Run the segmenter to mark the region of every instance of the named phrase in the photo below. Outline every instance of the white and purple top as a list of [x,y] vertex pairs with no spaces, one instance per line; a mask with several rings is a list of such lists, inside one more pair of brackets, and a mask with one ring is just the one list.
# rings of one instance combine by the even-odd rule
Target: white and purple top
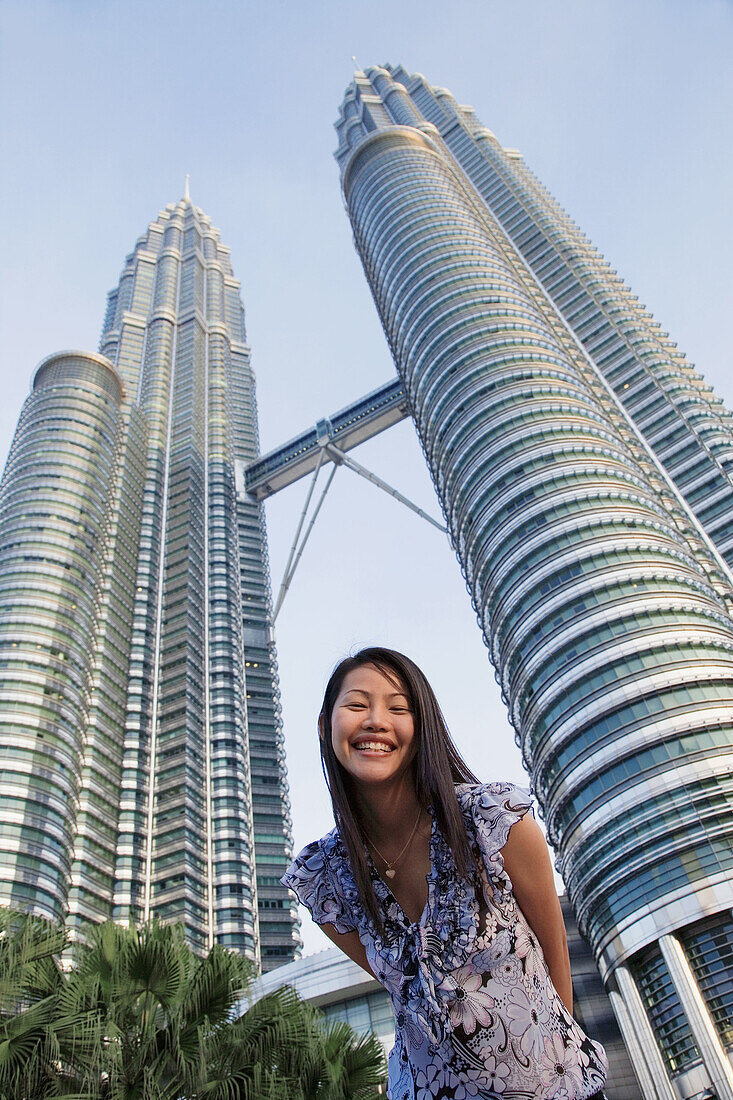
[[462,879],[433,814],[427,901],[419,922],[410,922],[372,863],[372,880],[385,925],[381,932],[361,904],[348,858],[337,829],[303,849],[281,881],[296,893],[318,924],[332,924],[339,933],[357,931],[374,974],[390,993],[396,1021],[396,1042],[389,1059],[388,1097],[392,1100],[461,1100],[480,1097],[495,1100],[589,1100],[603,1089],[608,1065],[603,1047],[587,1037],[565,1007],[551,981],[539,943],[518,906],[500,854],[512,825],[532,810],[529,793],[507,782],[482,785],[459,784],[456,793],[481,872],[473,883]]

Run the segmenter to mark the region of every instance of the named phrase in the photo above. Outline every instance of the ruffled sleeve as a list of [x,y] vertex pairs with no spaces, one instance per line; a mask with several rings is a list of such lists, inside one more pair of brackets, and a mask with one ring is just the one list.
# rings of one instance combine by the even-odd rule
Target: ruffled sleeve
[[280,881],[294,891],[300,902],[308,908],[315,923],[320,924],[332,924],[338,933],[346,933],[356,930],[356,925],[350,914],[338,885],[337,877],[332,872],[324,852],[322,841],[315,841],[308,845],[301,851]]
[[500,852],[508,840],[511,827],[528,813],[533,814],[531,795],[527,790],[508,782],[496,782],[482,785],[464,785],[457,788],[456,793],[467,823],[471,826],[489,878],[511,888]]

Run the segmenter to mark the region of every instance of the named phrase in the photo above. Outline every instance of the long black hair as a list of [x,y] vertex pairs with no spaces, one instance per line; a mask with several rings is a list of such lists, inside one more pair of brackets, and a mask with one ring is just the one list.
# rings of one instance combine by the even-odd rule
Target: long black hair
[[453,742],[434,692],[424,674],[413,661],[401,653],[382,647],[368,647],[339,662],[328,681],[318,722],[322,766],[332,802],[335,821],[348,854],[361,902],[380,930],[383,924],[370,875],[364,831],[358,815],[358,803],[353,794],[353,781],[336,757],[332,743],[332,714],[344,680],[351,671],[366,665],[372,666],[405,692],[413,715],[416,752],[413,764],[417,799],[424,809],[432,808],[444,837],[451,850],[459,873],[467,880],[472,877],[474,864],[469,843],[454,788],[454,783],[479,782],[462,758]]

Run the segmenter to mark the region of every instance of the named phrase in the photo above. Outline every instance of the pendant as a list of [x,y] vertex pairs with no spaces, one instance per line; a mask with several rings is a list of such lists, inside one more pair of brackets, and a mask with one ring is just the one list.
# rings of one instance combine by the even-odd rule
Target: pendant
[[394,869],[390,868],[389,868],[385,870],[385,875],[390,879],[394,878],[394,877],[396,873]]

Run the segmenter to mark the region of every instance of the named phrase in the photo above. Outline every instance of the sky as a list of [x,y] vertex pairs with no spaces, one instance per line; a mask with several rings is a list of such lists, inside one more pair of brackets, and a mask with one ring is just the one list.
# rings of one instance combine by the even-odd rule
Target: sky
[[[727,402],[733,404],[729,327],[732,315],[733,6],[729,0],[375,0],[366,5],[340,0],[145,0],[1,0],[0,13],[0,207],[4,217],[0,274],[0,458],[3,462],[36,365],[46,355],[69,347],[96,351],[107,292],[116,284],[125,256],[163,206],[180,198],[189,172],[192,198],[220,228],[242,288],[257,380],[262,451],[267,451],[394,376],[394,368],[353,244],[339,189],[333,122],[354,67],[399,62],[468,103],[505,146],[515,148]],[[405,651],[422,666],[436,690],[456,740],[474,771],[484,778],[524,779],[521,762],[457,563],[445,536],[374,487],[342,468],[337,473],[279,616],[276,631],[296,850],[332,825],[318,758],[315,722],[328,673],[341,656],[365,644],[384,644]],[[440,510],[411,423],[406,421],[360,447],[353,456],[436,517]],[[271,499],[266,506],[273,587],[277,591],[307,487],[302,481]],[[327,943],[305,918],[305,950],[319,950]]]

